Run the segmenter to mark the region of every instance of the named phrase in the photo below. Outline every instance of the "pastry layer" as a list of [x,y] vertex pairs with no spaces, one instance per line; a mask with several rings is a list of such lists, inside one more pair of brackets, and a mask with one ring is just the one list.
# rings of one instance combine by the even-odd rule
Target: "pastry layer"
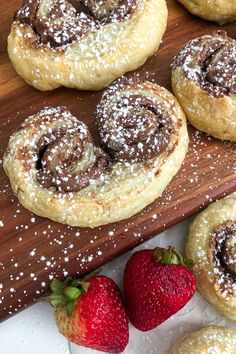
[[[66,109],[56,108],[46,109],[28,118],[17,132],[12,135],[4,157],[4,168],[10,179],[13,190],[21,203],[28,209],[38,215],[46,217],[59,222],[74,226],[94,227],[128,218],[137,213],[160,196],[180,167],[186,154],[188,145],[188,137],[185,118],[182,110],[173,96],[166,89],[147,82],[143,84],[133,84],[110,90],[102,98],[97,119],[101,119],[100,115],[115,106],[114,119],[119,116],[124,121],[120,126],[121,136],[114,138],[111,128],[109,144],[102,138],[103,154],[93,143],[88,136],[87,128],[74,117]],[[137,127],[132,126],[129,113],[134,113],[140,123]],[[138,97],[134,100],[135,95],[152,104],[148,106],[143,106]],[[136,156],[140,155],[138,159],[124,152],[136,150]],[[81,123],[84,128],[83,138],[79,135],[81,131]],[[124,153],[123,155],[114,154],[114,149]],[[64,131],[70,132],[69,139]],[[83,182],[82,189],[80,180],[83,176]],[[158,107],[158,111],[153,110],[153,106]],[[86,178],[92,173],[92,179]],[[126,106],[121,99],[125,98]],[[161,141],[163,135],[165,141]]]

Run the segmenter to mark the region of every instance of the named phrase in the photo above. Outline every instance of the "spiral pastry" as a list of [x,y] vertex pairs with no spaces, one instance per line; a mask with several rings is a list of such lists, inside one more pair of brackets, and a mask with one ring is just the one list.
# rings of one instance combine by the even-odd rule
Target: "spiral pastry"
[[199,290],[206,299],[224,315],[231,320],[236,322],[236,198],[228,198],[214,203],[201,213],[194,221],[190,228],[189,236],[187,242],[186,249],[187,255],[195,261],[194,271],[197,281],[197,285]]
[[190,123],[198,129],[212,135],[217,138],[236,141],[236,41],[230,38],[222,30],[190,41],[185,48],[180,51],[176,56],[172,65],[172,87],[175,95],[178,99],[185,112]]
[[229,328],[221,326],[208,326],[199,330],[192,332],[185,336],[172,347],[168,353],[169,354],[199,354],[208,353],[214,354],[219,353],[236,354],[236,330]]
[[93,227],[121,220],[132,216],[159,197],[172,178],[178,171],[186,154],[188,143],[188,138],[184,114],[172,95],[166,89],[147,82],[143,84],[137,84],[114,86],[105,93],[98,108],[97,118],[102,148],[95,146],[86,126],[71,115],[66,108],[46,108],[37,114],[28,118],[11,138],[4,156],[4,168],[10,180],[14,192],[25,207],[36,214],[71,226]]
[[204,19],[217,22],[221,24],[228,22],[235,21],[236,19],[236,0],[179,0],[191,13]]
[[163,104],[160,100],[156,100],[148,93],[148,95],[139,90],[133,91],[131,87],[130,91],[126,89],[118,91],[114,94],[109,90],[104,96],[97,110],[97,123],[102,143],[116,161],[142,162],[160,155],[168,146],[173,132],[175,128],[171,116],[168,111],[169,107],[165,109]]
[[[47,109],[40,112],[39,115],[42,119],[49,117],[51,120],[51,129],[46,133],[41,136],[37,144],[37,147],[35,152],[38,157],[36,164],[38,182],[45,188],[55,187],[60,192],[77,192],[89,185],[90,181],[97,179],[108,167],[109,163],[109,159],[102,149],[95,147],[91,136],[87,128],[83,123],[78,121],[64,108],[58,108],[56,109]],[[57,122],[54,129],[54,115]],[[71,117],[66,123],[64,117]],[[27,152],[23,146],[23,156]]]
[[97,90],[107,86],[115,79],[127,72],[135,69],[142,65],[159,47],[167,22],[167,9],[165,0],[24,0],[21,9],[16,12],[8,40],[8,52],[11,60],[18,74],[31,85],[40,90],[50,90],[62,86],[86,90]]

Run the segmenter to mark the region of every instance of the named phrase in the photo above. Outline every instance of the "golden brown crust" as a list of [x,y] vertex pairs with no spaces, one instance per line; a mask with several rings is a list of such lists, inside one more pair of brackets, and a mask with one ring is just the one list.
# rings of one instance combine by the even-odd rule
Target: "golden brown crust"
[[52,48],[50,46],[37,44],[37,37],[34,31],[30,26],[22,24],[17,21],[13,23],[10,34],[8,38],[8,52],[11,60],[17,72],[21,76],[31,85],[40,90],[51,90],[58,87],[63,86],[85,90],[98,90],[107,86],[118,77],[129,71],[136,69],[144,63],[148,57],[154,53],[159,47],[167,22],[167,9],[165,0],[137,0],[137,7],[129,18],[125,20],[107,23],[96,30],[88,32],[81,38],[64,47]]
[[[189,42],[186,46],[176,57],[173,63],[172,70],[172,87],[174,93],[186,114],[187,118],[194,127],[215,137],[221,139],[236,141],[236,98],[235,91],[236,87],[235,83],[236,73],[236,61],[234,51],[236,47],[236,42],[231,39],[221,32],[212,34],[212,36],[208,35],[198,38]],[[212,60],[206,72],[205,62],[207,63],[208,58],[213,52],[216,63]],[[229,58],[228,63],[221,64],[228,52]],[[220,83],[220,77],[227,77],[223,83]],[[212,77],[212,71],[215,76],[216,83]],[[233,71],[228,74],[229,70]]]
[[236,330],[229,328],[221,326],[208,326],[198,330],[190,333],[185,336],[181,339],[169,350],[168,354],[192,354],[215,353],[219,353],[236,354]]
[[[38,171],[35,167],[35,153],[38,142],[42,134],[52,127],[52,122],[45,120],[42,125],[42,112],[27,119],[22,128],[11,137],[4,159],[4,168],[10,179],[13,190],[22,204],[37,215],[44,216],[56,221],[74,226],[92,227],[117,221],[127,218],[135,214],[159,197],[172,178],[178,172],[187,151],[188,139],[185,117],[180,107],[172,95],[166,89],[147,82],[143,84],[134,84],[128,87],[124,87],[119,92],[123,91],[126,95],[131,93],[142,95],[160,104],[166,112],[170,115],[174,129],[171,134],[168,146],[160,153],[144,162],[133,162],[113,161],[110,170],[104,173],[85,188],[75,193],[63,193],[54,188],[43,188],[37,178]],[[30,157],[27,164],[17,155],[26,141],[31,141]],[[69,121],[65,124],[65,119],[54,121],[54,125],[59,126],[67,124],[72,125],[75,119],[69,116]],[[40,123],[42,129],[36,129]]]
[[[221,200],[211,205],[196,217],[190,228],[186,246],[186,252],[188,257],[192,258],[195,263],[193,270],[197,280],[197,287],[203,296],[224,315],[231,320],[236,322],[236,286],[235,275],[233,271],[229,269],[229,265],[235,264],[235,248],[231,253],[228,245],[232,243],[235,244],[236,238],[236,199],[231,197],[226,199]],[[230,259],[226,262],[227,255],[226,250],[230,255]]]
[[228,22],[236,21],[236,0],[179,0],[191,13],[204,19],[217,22],[221,24]]

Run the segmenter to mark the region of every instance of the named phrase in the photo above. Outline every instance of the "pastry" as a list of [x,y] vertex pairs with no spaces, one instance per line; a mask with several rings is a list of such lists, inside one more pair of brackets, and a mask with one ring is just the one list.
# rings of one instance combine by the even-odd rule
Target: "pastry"
[[8,41],[8,52],[11,60],[18,74],[31,85],[40,90],[51,90],[61,86],[86,90],[98,90],[107,86],[114,80],[127,72],[135,69],[142,65],[159,47],[167,22],[167,9],[165,0],[70,0],[25,0],[21,9],[16,12]]
[[217,22],[221,24],[228,22],[235,21],[236,19],[236,0],[179,0],[191,13],[204,19]]
[[195,263],[193,270],[197,280],[197,286],[202,295],[225,316],[236,323],[236,198],[230,198],[221,200],[211,205],[198,215],[191,226],[186,246],[186,250],[187,256],[192,258]]
[[182,110],[172,95],[165,89],[151,83],[146,82],[126,85],[114,85],[105,92],[98,107],[96,120],[100,134],[102,148],[95,146],[87,127],[76,119],[66,108],[45,108],[40,112],[28,118],[12,136],[4,156],[4,168],[10,180],[13,190],[20,202],[26,208],[38,215],[43,216],[62,223],[74,226],[92,227],[117,221],[130,217],[152,202],[160,195],[179,169],[187,152],[188,140],[185,117]]
[[210,35],[205,35],[190,41],[176,56],[172,65],[172,86],[174,93],[184,110],[190,123],[198,129],[216,137],[216,138],[236,141],[236,41],[228,37],[226,33],[221,30]]
[[202,354],[207,353],[212,354],[216,353],[223,354],[236,354],[236,330],[230,328],[218,326],[208,326],[199,330],[192,332],[185,336],[172,347],[168,354]]

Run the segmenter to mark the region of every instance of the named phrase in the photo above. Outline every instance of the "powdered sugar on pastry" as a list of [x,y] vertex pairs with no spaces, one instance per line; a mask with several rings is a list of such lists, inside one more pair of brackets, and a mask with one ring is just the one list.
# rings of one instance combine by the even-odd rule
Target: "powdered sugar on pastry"
[[64,0],[57,1],[53,0],[28,0],[24,6],[16,13],[8,40],[8,53],[16,70],[28,83],[41,90],[50,90],[60,86],[64,86],[82,89],[98,90],[108,85],[115,79],[128,71],[133,70],[142,65],[158,48],[167,23],[167,8],[164,0],[115,0],[103,1],[85,0],[81,2]]
[[187,255],[193,259],[195,263],[194,270],[197,280],[197,284],[198,288],[204,297],[217,308],[220,312],[233,321],[236,321],[236,259],[235,255],[236,233],[236,202],[235,198],[227,198],[214,203],[201,213],[196,218],[191,226],[186,246]]
[[219,31],[210,35],[206,35],[195,39],[191,41],[176,55],[172,64],[172,86],[174,93],[184,110],[189,121],[194,127],[218,138],[236,141],[236,44],[235,40],[227,36],[226,32]]
[[[22,204],[37,215],[44,216],[56,221],[74,226],[87,226],[92,227],[120,220],[132,216],[161,195],[163,191],[180,167],[187,151],[188,138],[184,114],[172,95],[166,90],[154,84],[146,82],[127,85],[115,85],[105,93],[99,106],[97,120],[99,128],[102,147],[95,147],[87,127],[76,119],[67,109],[62,107],[45,109],[33,116],[29,117],[11,138],[4,159],[4,168],[10,179],[13,190]],[[108,125],[112,122],[117,126],[119,134],[115,135],[114,127]],[[111,106],[115,108],[110,111]],[[137,118],[138,125],[134,119]]]
[[214,97],[222,97],[226,95],[236,94],[236,41],[228,37],[226,32],[222,31],[219,31],[212,35],[207,35],[194,39],[187,44],[180,53],[177,54],[172,64],[172,69],[174,70],[180,66],[188,79],[193,81],[199,85],[208,92],[208,94]]
[[199,354],[203,353],[210,354],[235,354],[236,342],[236,330],[229,328],[221,326],[208,326],[203,328],[196,331],[190,333],[185,336],[176,343],[168,353],[169,354]]

